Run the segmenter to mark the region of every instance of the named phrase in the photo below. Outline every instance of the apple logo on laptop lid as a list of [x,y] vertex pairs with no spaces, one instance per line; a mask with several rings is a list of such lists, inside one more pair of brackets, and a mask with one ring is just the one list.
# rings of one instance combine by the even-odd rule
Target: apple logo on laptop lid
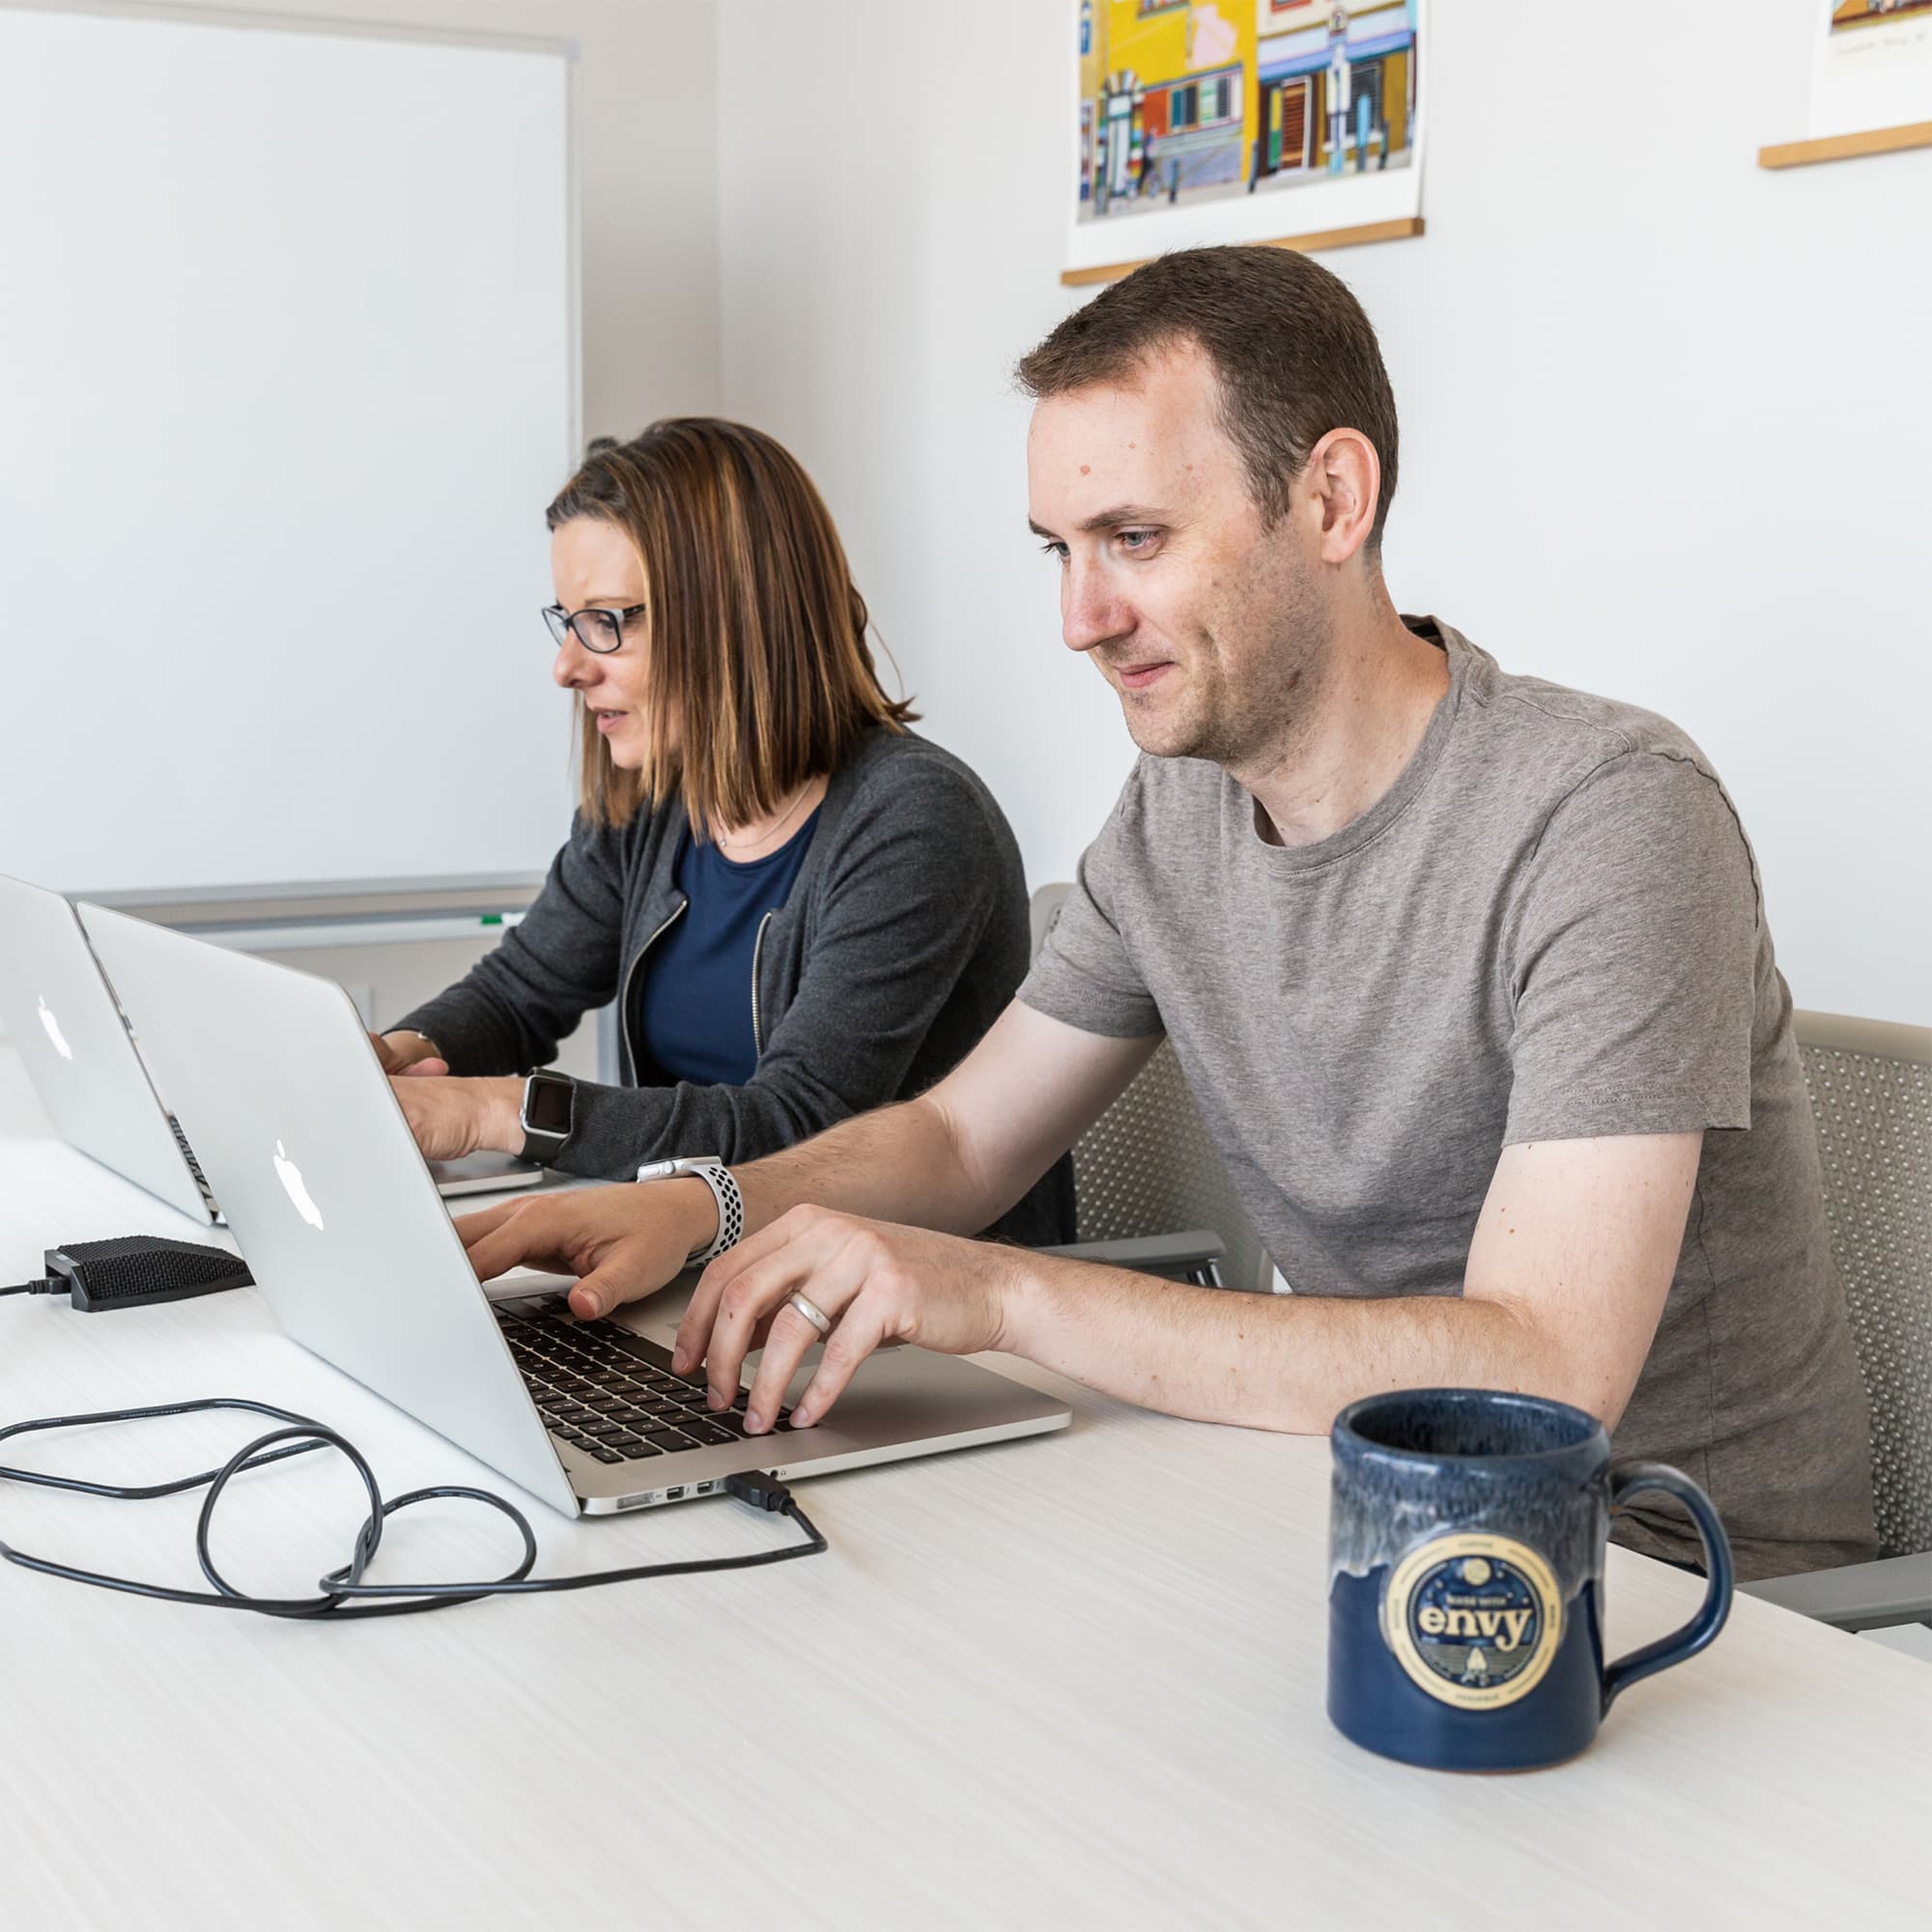
[[283,1143],[277,1140],[273,1165],[284,1189],[302,1219],[320,1232],[324,1227],[323,1218],[305,1185],[299,1169],[286,1154]]
[[38,1011],[41,1022],[53,1045],[62,1058],[69,1061],[73,1059],[72,1052],[59,1025],[57,1018],[43,995],[38,995]]

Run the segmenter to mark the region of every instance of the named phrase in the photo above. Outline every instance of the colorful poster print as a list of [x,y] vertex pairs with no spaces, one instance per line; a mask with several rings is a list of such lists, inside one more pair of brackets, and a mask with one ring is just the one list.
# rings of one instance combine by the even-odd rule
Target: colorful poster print
[[1423,0],[1074,0],[1077,151],[1068,266],[1088,269],[1206,242],[1279,239],[1417,215],[1420,212]]

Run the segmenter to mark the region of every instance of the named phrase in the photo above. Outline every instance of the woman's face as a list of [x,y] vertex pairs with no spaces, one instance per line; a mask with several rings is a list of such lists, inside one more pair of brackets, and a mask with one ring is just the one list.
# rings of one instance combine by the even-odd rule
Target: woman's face
[[[647,756],[647,615],[639,614],[623,627],[621,647],[610,653],[591,653],[570,630],[555,656],[552,676],[559,686],[577,693],[594,719],[615,767],[639,770]],[[577,517],[564,522],[552,534],[553,578],[557,603],[570,614],[591,607],[617,611],[648,602],[643,571],[629,538],[613,524],[597,517]]]

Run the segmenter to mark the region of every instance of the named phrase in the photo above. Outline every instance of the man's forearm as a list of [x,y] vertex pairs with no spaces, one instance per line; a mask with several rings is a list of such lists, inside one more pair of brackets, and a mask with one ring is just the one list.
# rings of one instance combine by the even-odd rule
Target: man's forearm
[[759,1230],[792,1208],[808,1205],[949,1233],[975,1235],[1014,1204],[967,1171],[943,1110],[924,1097],[859,1115],[799,1145],[732,1170],[745,1200],[748,1234]]
[[1184,1286],[1122,1270],[1013,1251],[1011,1318],[1001,1346],[1064,1375],[1122,1399],[1179,1416],[1297,1433],[1325,1433],[1338,1409],[1360,1396],[1392,1388],[1453,1384],[1521,1390],[1571,1401],[1602,1414],[1605,1398],[1547,1337],[1497,1302],[1455,1296],[1350,1299],[1266,1295]]

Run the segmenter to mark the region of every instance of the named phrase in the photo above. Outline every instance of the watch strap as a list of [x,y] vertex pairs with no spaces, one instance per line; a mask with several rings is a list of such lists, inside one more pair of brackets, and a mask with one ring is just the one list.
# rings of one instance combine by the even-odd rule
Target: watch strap
[[712,1241],[687,1257],[686,1266],[706,1263],[742,1239],[744,1230],[744,1212],[742,1196],[735,1179],[722,1162],[707,1163],[696,1167],[696,1176],[710,1188],[718,1207],[719,1226]]

